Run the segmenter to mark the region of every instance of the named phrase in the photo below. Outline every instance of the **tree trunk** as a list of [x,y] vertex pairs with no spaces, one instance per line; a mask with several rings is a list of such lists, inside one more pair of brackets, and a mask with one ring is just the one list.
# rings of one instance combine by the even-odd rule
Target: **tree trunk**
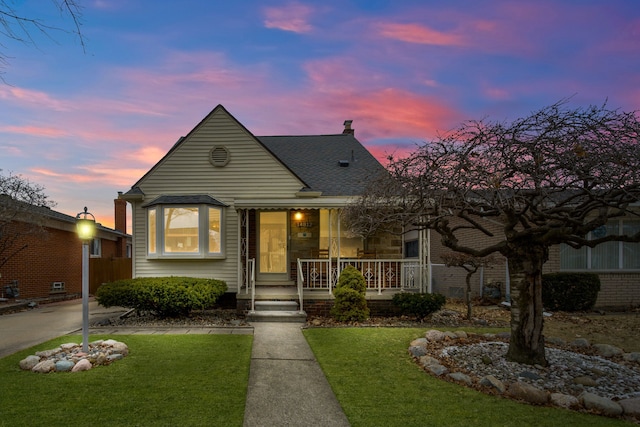
[[543,330],[542,277],[542,267],[548,256],[548,248],[544,246],[526,245],[517,245],[508,258],[511,287],[511,333],[508,352],[506,356],[508,360],[524,364],[548,366],[545,353]]

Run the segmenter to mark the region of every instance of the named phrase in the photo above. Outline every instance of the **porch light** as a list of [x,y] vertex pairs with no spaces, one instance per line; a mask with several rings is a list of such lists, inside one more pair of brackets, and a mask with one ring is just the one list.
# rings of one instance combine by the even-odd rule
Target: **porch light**
[[82,330],[83,334],[82,351],[88,353],[88,324],[89,312],[88,305],[89,283],[89,244],[92,240],[95,234],[95,216],[89,212],[85,206],[84,211],[76,214],[76,228],[78,236],[82,241],[82,311],[83,323]]
[[297,222],[298,229],[299,228],[309,228],[313,227],[313,223],[309,221],[304,221],[304,214],[299,211],[294,214],[294,218]]

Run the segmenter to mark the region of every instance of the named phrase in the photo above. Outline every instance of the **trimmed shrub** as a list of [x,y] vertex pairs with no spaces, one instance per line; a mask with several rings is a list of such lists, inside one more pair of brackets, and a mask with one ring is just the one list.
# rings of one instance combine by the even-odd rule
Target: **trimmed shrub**
[[334,304],[331,309],[330,313],[333,318],[339,321],[362,321],[368,319],[370,312],[366,300],[366,283],[362,273],[353,266],[349,265],[340,274],[334,295],[335,297]]
[[542,294],[543,304],[546,309],[553,311],[584,311],[592,309],[595,305],[600,288],[600,280],[598,274],[588,273],[553,273],[543,275],[542,280]]
[[440,294],[418,293],[398,293],[394,295],[392,300],[395,305],[398,306],[403,314],[414,316],[420,321],[421,321],[427,316],[441,309],[446,302],[446,297]]
[[135,309],[137,311],[149,311],[160,317],[171,317],[188,316],[192,310],[213,307],[217,300],[227,289],[226,283],[220,280],[183,277],[153,277],[122,280],[105,284],[99,287],[96,293],[96,301],[105,307],[118,306]]

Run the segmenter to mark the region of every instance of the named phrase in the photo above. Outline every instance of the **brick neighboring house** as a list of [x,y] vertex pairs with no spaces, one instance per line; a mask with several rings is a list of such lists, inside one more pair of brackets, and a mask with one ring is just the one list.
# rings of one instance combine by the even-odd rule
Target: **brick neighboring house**
[[[81,296],[82,270],[82,244],[76,233],[76,218],[45,207],[29,206],[30,214],[42,224],[43,233],[21,235],[19,241],[14,243],[11,250],[4,252],[4,256],[18,252],[0,267],[0,296],[9,300],[15,299],[13,288],[18,290],[18,300],[36,300],[41,301],[77,298]],[[94,292],[101,283],[122,278],[131,277],[131,236],[126,233],[126,202],[115,199],[115,230],[97,224],[95,240],[90,244],[90,293]],[[19,220],[11,222],[11,227],[20,227],[25,231],[30,225]]]

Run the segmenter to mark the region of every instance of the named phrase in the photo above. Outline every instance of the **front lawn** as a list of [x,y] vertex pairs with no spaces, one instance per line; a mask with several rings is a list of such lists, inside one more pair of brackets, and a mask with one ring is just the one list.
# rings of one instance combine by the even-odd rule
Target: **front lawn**
[[[18,361],[38,350],[52,349],[64,342],[80,342],[82,337],[64,336],[10,356],[0,359],[0,426],[60,426],[64,425],[157,426],[242,426],[243,422],[250,363],[252,335],[120,335],[114,338],[129,345],[129,356],[108,366],[97,367],[87,372],[38,374],[19,370]],[[91,336],[91,340],[110,337]]]
[[410,328],[318,328],[305,330],[304,334],[352,426],[356,427],[383,426],[387,427],[432,426],[597,426],[631,425],[622,421],[555,408],[530,406],[499,397],[488,395],[429,376],[413,362],[407,351],[409,344],[413,339],[423,336],[426,329]]

